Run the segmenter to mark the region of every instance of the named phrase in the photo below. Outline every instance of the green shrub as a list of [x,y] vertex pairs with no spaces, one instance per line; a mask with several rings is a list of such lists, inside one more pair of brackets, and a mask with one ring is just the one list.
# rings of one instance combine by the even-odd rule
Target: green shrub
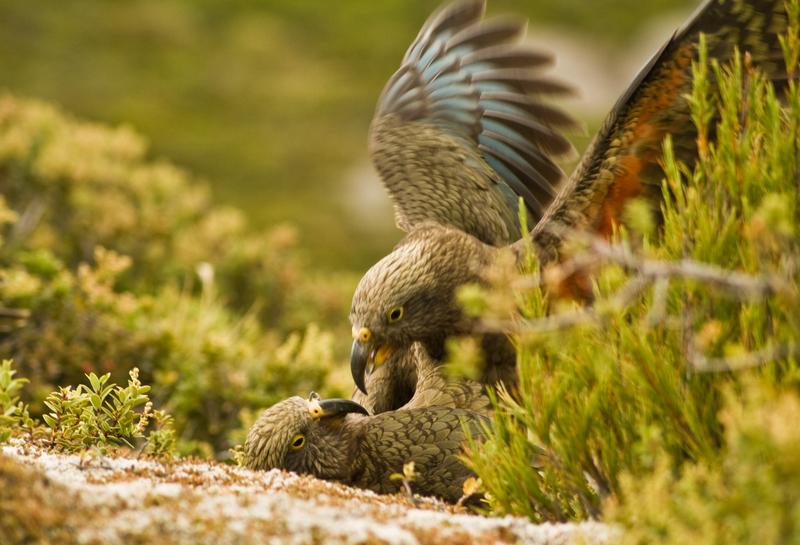
[[[142,385],[138,378],[139,370],[135,368],[131,371],[127,387],[123,388],[109,382],[110,373],[99,376],[93,373],[88,374],[89,385],[82,384],[73,390],[72,386],[61,387],[46,398],[44,402],[49,411],[42,418],[51,431],[51,445],[68,452],[82,451],[91,447],[126,446],[133,448],[132,440],[144,437],[144,432],[152,412],[152,405],[147,395],[150,390],[149,386]],[[135,409],[140,406],[144,407],[139,413]]]
[[14,377],[16,373],[10,359],[0,363],[0,444],[13,436],[25,436],[30,440],[37,440],[43,446],[66,452],[83,452],[89,449],[96,449],[103,454],[120,447],[135,448],[135,442],[143,442],[142,449],[148,455],[163,458],[171,457],[175,452],[176,440],[172,416],[162,410],[155,409],[148,395],[151,387],[140,383],[138,368],[130,370],[126,388],[110,382],[110,373],[99,376],[94,373],[86,374],[89,384],[61,387],[47,395],[44,402],[48,412],[42,415],[42,422],[30,417],[27,406],[19,400],[19,393],[28,380]]
[[238,315],[220,303],[218,297],[209,292],[198,297],[169,286],[152,295],[137,295],[114,288],[116,278],[131,261],[126,258],[100,248],[95,255],[96,266],[81,265],[73,275],[44,251],[34,260],[21,259],[23,264],[0,270],[5,282],[0,285],[0,298],[14,308],[26,308],[30,314],[23,324],[0,338],[0,351],[11,354],[24,363],[23,370],[31,379],[31,407],[35,414],[43,413],[42,400],[56,385],[78,383],[85,372],[111,373],[113,380],[122,380],[134,364],[141,368],[143,381],[153,384],[155,400],[176,418],[175,425],[183,444],[210,454],[203,442],[219,453],[229,446],[228,434],[241,435],[240,412],[245,409],[254,410],[275,402],[294,392],[318,389],[340,395],[343,390],[328,378],[334,364],[332,335],[311,324],[304,335],[293,333],[284,341],[278,333],[265,331],[254,314]]
[[[700,159],[693,170],[675,162],[670,140],[664,144],[663,229],[651,235],[648,221],[636,221],[618,233],[612,245],[579,239],[576,245],[605,264],[595,276],[596,301],[588,311],[545,299],[542,288],[510,290],[501,286],[540,284],[540,279],[498,282],[493,299],[520,302],[527,319],[519,324],[515,337],[519,347],[520,391],[513,397],[501,392],[486,447],[472,450],[471,461],[499,511],[526,515],[535,520],[565,520],[600,516],[603,498],[612,497],[624,502],[625,482],[639,481],[655,471],[663,478],[690,463],[713,472],[725,464],[725,426],[718,418],[725,392],[736,392],[743,381],[755,381],[779,389],[798,385],[800,342],[800,202],[798,193],[800,98],[796,84],[789,85],[784,106],[769,83],[748,64],[737,60],[730,68],[698,62],[691,101],[693,118],[699,129]],[[790,67],[796,64],[797,43],[786,49]],[[718,94],[709,93],[709,69],[718,83]],[[707,125],[714,109],[720,116],[713,133]],[[628,211],[634,220],[642,215],[640,208]],[[550,269],[541,282],[560,272]],[[717,134],[713,143],[704,138],[707,134]]]
[[345,275],[307,274],[291,227],[277,227],[266,233],[251,232],[239,211],[214,206],[206,188],[175,167],[147,160],[144,141],[127,128],[113,129],[76,121],[41,103],[6,96],[0,99],[0,272],[0,353],[11,355],[31,382],[27,391],[32,415],[47,411],[42,401],[58,385],[79,383],[85,374],[110,375],[109,380],[120,383],[136,365],[158,404],[174,416],[174,433],[181,450],[206,454],[223,453],[241,435],[251,412],[285,397],[314,389],[330,394],[343,394],[344,377],[330,373],[346,349],[346,335],[333,335],[313,324],[335,325],[346,333],[343,321],[354,279]]
[[[284,310],[295,307],[294,296],[302,297],[303,288],[313,289],[314,282],[304,280],[302,260],[292,227],[278,226],[266,232],[252,232],[240,210],[215,205],[205,183],[194,180],[188,173],[170,164],[148,160],[146,141],[128,127],[111,128],[72,119],[47,104],[0,95],[0,195],[20,219],[8,233],[7,250],[48,251],[72,270],[81,263],[93,263],[98,245],[131,258],[130,267],[116,280],[122,288],[148,292],[176,279],[199,292],[201,283],[186,281],[194,278],[198,267],[210,267],[226,303],[240,311],[256,308],[265,324],[287,331],[298,324],[284,324]],[[345,310],[348,300],[337,299],[338,310]]]
[[797,425],[800,415],[800,398],[795,391],[773,391],[756,384],[745,389],[744,394],[729,391],[721,418],[725,427],[723,456],[719,464],[688,464],[682,468],[678,478],[665,457],[658,456],[653,474],[644,478],[624,477],[621,481],[625,502],[610,502],[607,509],[609,519],[622,525],[625,529],[622,544],[705,544],[728,543],[761,545],[771,543],[796,543],[800,530],[800,431]]
[[0,365],[0,443],[6,442],[16,428],[28,425],[30,421],[27,405],[20,401],[19,395],[22,388],[28,381],[23,378],[14,378],[16,372],[12,367],[12,361],[4,360]]

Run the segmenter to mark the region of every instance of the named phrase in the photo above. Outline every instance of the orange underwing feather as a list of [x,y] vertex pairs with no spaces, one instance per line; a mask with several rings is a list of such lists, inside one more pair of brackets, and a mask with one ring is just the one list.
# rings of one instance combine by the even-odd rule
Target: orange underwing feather
[[778,36],[786,31],[787,19],[783,0],[707,0],[684,27],[675,34],[644,68],[615,106],[574,172],[532,233],[543,261],[557,259],[564,234],[571,229],[586,229],[606,237],[612,234],[630,200],[637,197],[648,198],[657,212],[663,173],[661,166],[663,140],[668,135],[672,136],[677,158],[690,166],[697,157],[696,141],[697,135],[685,96],[692,90],[692,63],[698,58],[698,46],[701,33],[706,35],[709,57],[723,64],[731,60],[737,51],[750,53],[755,66],[764,71],[778,87],[785,85],[785,73],[781,61],[782,55]]

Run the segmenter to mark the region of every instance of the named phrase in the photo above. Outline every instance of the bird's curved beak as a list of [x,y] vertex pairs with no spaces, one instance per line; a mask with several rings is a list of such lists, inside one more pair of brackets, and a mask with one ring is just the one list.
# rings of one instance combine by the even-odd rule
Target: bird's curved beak
[[365,377],[369,374],[377,367],[383,364],[389,357],[394,352],[394,348],[387,344],[379,344],[375,342],[372,333],[368,328],[363,327],[358,329],[353,328],[353,334],[354,340],[351,351],[351,373],[354,381],[359,390],[365,394],[367,394],[365,382]]
[[342,416],[347,414],[354,413],[360,414],[368,416],[368,411],[362,406],[354,401],[342,399],[331,399],[321,400],[317,398],[309,400],[309,412],[314,419],[318,419]]

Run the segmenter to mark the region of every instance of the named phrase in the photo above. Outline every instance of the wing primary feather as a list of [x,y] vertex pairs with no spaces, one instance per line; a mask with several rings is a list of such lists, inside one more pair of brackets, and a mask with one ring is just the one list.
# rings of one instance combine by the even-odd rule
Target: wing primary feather
[[550,153],[561,154],[569,152],[572,148],[571,144],[563,135],[540,123],[533,119],[526,117],[523,118],[501,112],[489,110],[484,112],[485,117],[502,121],[511,125],[519,131],[521,135],[539,144]]
[[434,13],[423,26],[404,57],[404,62],[415,58],[419,58],[421,51],[425,49],[432,36],[453,29],[461,28],[480,19],[484,15],[486,0],[466,0],[445,5]]
[[501,68],[499,69],[493,69],[477,73],[473,75],[473,81],[479,82],[484,81],[491,81],[495,82],[506,83],[515,88],[520,89],[528,93],[538,94],[559,95],[568,95],[574,93],[571,87],[551,79],[543,79],[535,71],[516,68]]
[[515,18],[495,18],[479,24],[467,27],[459,31],[448,40],[445,50],[448,51],[454,48],[467,44],[477,49],[498,43],[520,39],[524,35],[527,24],[525,22]]
[[469,85],[464,83],[465,84],[454,84],[431,91],[428,95],[432,102],[433,101],[442,100],[453,97],[466,97],[466,96],[478,98],[480,95],[474,88]]
[[480,137],[479,142],[482,149],[490,153],[509,167],[521,174],[520,178],[533,181],[536,187],[551,197],[555,195],[551,182],[540,173],[533,168],[530,163],[512,148],[503,142],[492,137],[484,133]]
[[[551,156],[572,151],[570,143],[559,132],[559,128],[577,126],[570,116],[544,101],[547,96],[568,94],[572,89],[545,75],[541,69],[552,64],[552,55],[537,51],[520,42],[528,24],[516,18],[483,19],[485,0],[461,0],[442,7],[428,19],[406,52],[400,69],[390,78],[378,102],[370,136],[370,153],[385,185],[394,200],[397,223],[406,230],[423,221],[436,221],[462,228],[489,244],[505,243],[518,234],[515,194],[522,197],[537,219],[548,203],[563,175]],[[459,204],[454,207],[420,205],[420,194],[442,196]],[[443,178],[455,181],[444,185]]]
[[417,69],[424,72],[442,51],[445,45],[444,40],[437,40],[427,48],[419,59],[415,64]]
[[448,55],[433,62],[422,71],[422,79],[425,81],[430,81],[438,75],[452,71],[460,65],[460,59],[454,55]]
[[496,140],[503,142],[507,145],[517,150],[532,166],[545,179],[552,184],[556,183],[562,179],[564,175],[560,168],[545,154],[534,147],[527,141],[512,137],[507,134],[509,131],[507,128],[501,132],[490,130],[486,128],[486,124],[484,121],[484,127],[483,134]]
[[495,66],[505,68],[512,67],[537,68],[553,65],[554,59],[551,54],[515,44],[502,44],[475,50],[465,55],[462,61],[464,65],[476,63],[489,63]]
[[527,206],[538,217],[543,213],[544,207],[517,175],[500,160],[489,151],[486,157],[487,162],[508,184],[516,194],[522,197]]
[[548,105],[544,103],[535,101],[529,96],[509,91],[489,91],[482,93],[481,98],[486,102],[495,101],[513,104],[523,109],[535,118],[540,119],[544,122],[552,126],[568,128],[577,128],[579,125],[576,120],[558,108]]
[[419,80],[418,76],[412,67],[403,67],[390,78],[380,99],[377,108],[377,113],[379,114],[385,111],[389,111],[394,108],[400,98],[410,90],[418,86],[417,81]]

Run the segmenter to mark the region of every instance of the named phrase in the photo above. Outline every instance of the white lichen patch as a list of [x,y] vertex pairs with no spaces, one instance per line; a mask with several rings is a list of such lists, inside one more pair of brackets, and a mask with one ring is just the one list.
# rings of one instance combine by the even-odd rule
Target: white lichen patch
[[2,453],[24,466],[43,474],[48,485],[54,487],[51,510],[69,506],[69,514],[59,524],[66,527],[75,544],[128,542],[162,544],[253,544],[260,543],[302,545],[320,543],[414,545],[441,543],[469,544],[514,543],[540,545],[575,543],[603,544],[612,542],[613,533],[608,527],[597,523],[550,525],[535,525],[524,519],[511,517],[489,518],[470,514],[434,500],[421,499],[416,507],[401,496],[384,496],[282,471],[256,472],[215,463],[188,461],[164,464],[155,461],[120,457],[83,458],[73,455],[57,455],[15,442],[2,448]]

